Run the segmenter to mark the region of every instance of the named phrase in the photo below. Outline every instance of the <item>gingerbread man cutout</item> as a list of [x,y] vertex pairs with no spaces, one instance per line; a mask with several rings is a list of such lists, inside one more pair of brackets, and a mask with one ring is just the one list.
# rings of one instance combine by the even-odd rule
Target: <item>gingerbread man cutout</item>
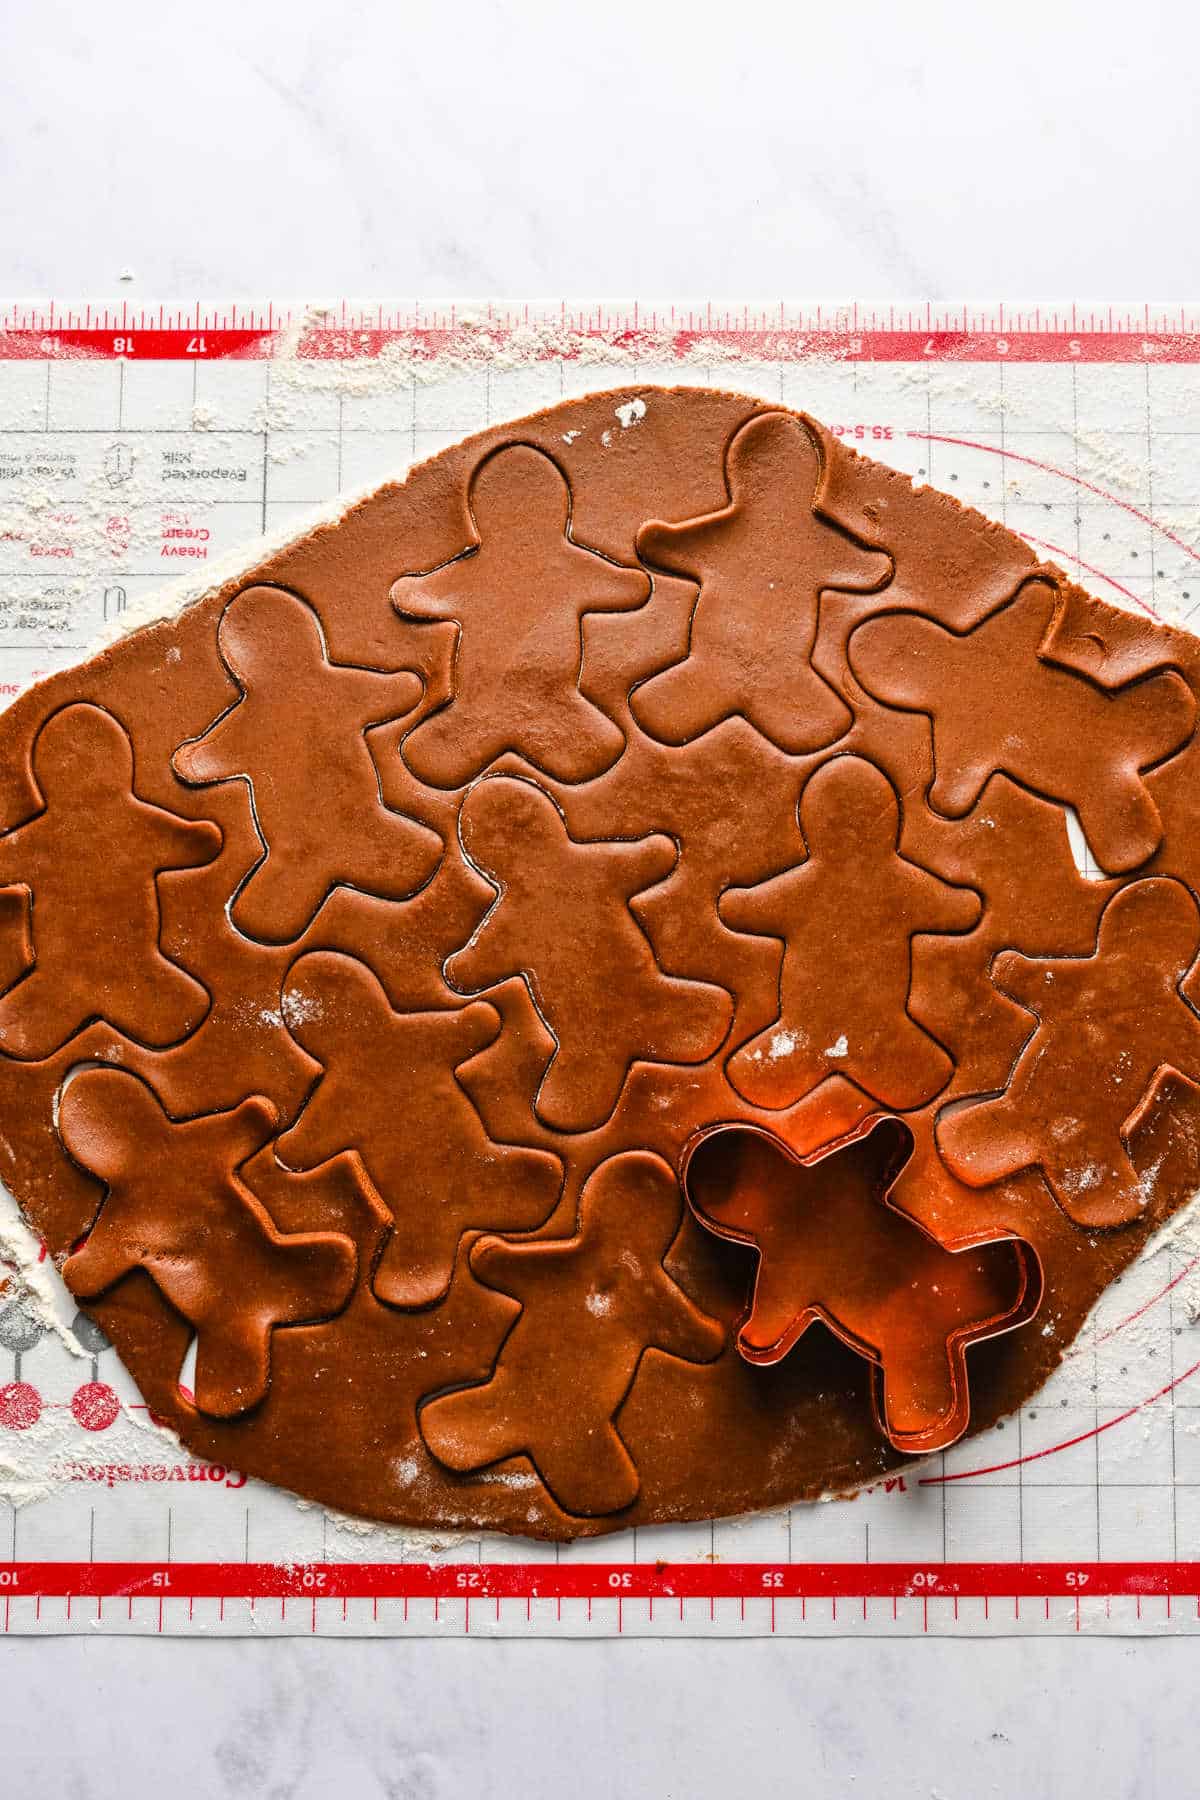
[[1154,853],[1162,839],[1162,820],[1142,776],[1185,744],[1195,723],[1197,705],[1180,675],[1161,671],[1108,690],[1077,671],[1045,660],[1060,604],[1055,589],[1044,581],[1027,582],[1015,598],[968,632],[954,632],[922,616],[897,614],[866,620],[851,637],[850,659],[855,674],[871,694],[891,707],[927,713],[932,720],[934,777],[927,799],[944,817],[965,817],[998,768],[1047,799],[1074,807],[1097,862],[1112,874],[1133,870]]
[[1039,1167],[1064,1213],[1080,1227],[1116,1227],[1140,1217],[1154,1198],[1153,1179],[1140,1176],[1129,1156],[1128,1141],[1152,1099],[1157,1077],[1166,1068],[1200,1082],[1200,1018],[1179,990],[1200,949],[1200,913],[1191,892],[1173,879],[1153,878],[1129,884],[1111,899],[1101,918],[1094,957],[1034,959],[1010,950],[995,958],[991,975],[996,987],[1036,1015],[1037,1025],[1021,1052],[1003,1095],[949,1113],[938,1124],[938,1147],[950,1171],[970,1187],[985,1187],[1029,1167]]
[[719,1126],[692,1143],[683,1178],[689,1203],[701,1224],[716,1235],[758,1251],[753,1294],[736,1339],[743,1358],[756,1365],[775,1364],[788,1354],[816,1319],[876,1367],[876,1420],[896,1448],[915,1454],[946,1448],[966,1431],[970,1413],[965,1354],[966,1346],[1030,1318],[1031,1266],[1023,1249],[1012,1241],[951,1253],[887,1205],[887,1195],[912,1151],[912,1135],[899,1121],[880,1120],[855,1140],[802,1162],[779,1138],[757,1126]]
[[368,735],[371,729],[407,715],[421,699],[421,679],[409,671],[387,673],[330,662],[318,616],[302,599],[281,588],[256,585],[235,596],[221,617],[217,638],[223,659],[243,695],[196,739],[176,751],[174,765],[181,777],[195,785],[243,779],[248,783],[264,854],[230,903],[231,920],[244,935],[271,944],[289,943],[301,936],[333,889],[343,885],[389,899],[406,900],[429,881],[442,858],[442,839],[425,825],[385,807]]
[[555,779],[577,783],[600,775],[620,754],[625,741],[619,728],[579,691],[583,615],[633,610],[648,599],[651,583],[643,570],[621,566],[575,542],[571,535],[571,493],[565,477],[550,457],[528,445],[511,445],[492,452],[473,472],[468,499],[475,544],[432,572],[404,576],[391,588],[393,605],[403,618],[454,623],[458,628],[448,703],[419,724],[404,742],[404,757],[416,776],[435,787],[456,788],[474,778],[505,751],[514,751]]
[[751,888],[727,889],[718,902],[719,917],[732,930],[783,939],[778,1018],[731,1057],[726,1072],[735,1089],[752,1104],[778,1110],[791,1105],[835,1073],[855,1083],[888,1109],[907,1110],[923,1104],[945,1085],[953,1069],[949,1055],[909,1014],[912,937],[918,933],[964,933],[977,924],[982,907],[975,891],[949,884],[899,855],[900,807],[894,788],[880,770],[862,758],[839,756],[821,766],[806,783],[799,802],[800,829],[809,854],[803,863]]
[[408,1309],[436,1304],[449,1289],[459,1240],[467,1229],[528,1230],[543,1224],[556,1203],[563,1179],[559,1159],[546,1151],[492,1141],[456,1073],[460,1066],[496,1039],[501,1020],[494,1006],[481,1002],[448,1012],[394,1012],[377,978],[362,962],[338,953],[315,952],[298,958],[285,981],[282,1008],[289,1032],[323,1070],[297,1122],[278,1140],[277,1157],[290,1168],[311,1169],[344,1151],[353,1151],[394,1223],[373,1280],[376,1294],[390,1305]]
[[651,565],[699,582],[686,659],[650,677],[634,690],[630,704],[642,728],[664,743],[679,745],[740,714],[785,753],[809,753],[837,741],[851,725],[851,710],[810,662],[817,634],[820,592],[828,587],[861,594],[882,587],[892,572],[891,556],[866,546],[821,510],[823,471],[819,438],[800,417],[768,412],[754,417],[735,434],[726,451],[727,504],[716,512],[678,524],[647,523],[637,535],[638,553]]
[[31,819],[0,836],[0,886],[29,889],[34,965],[0,999],[0,1052],[25,1060],[45,1059],[97,1016],[142,1045],[157,1049],[181,1040],[204,1018],[210,1003],[206,989],[160,951],[159,875],[211,863],[221,849],[223,835],[214,823],[185,819],[139,799],[134,790],[134,757],[129,735],[110,713],[88,703],[74,703],[51,715],[35,738],[30,760],[44,808]]
[[474,992],[523,974],[540,1015],[557,1043],[534,1105],[539,1118],[555,1129],[577,1133],[601,1125],[612,1113],[634,1060],[688,1065],[703,1061],[721,1045],[731,1019],[732,1003],[725,989],[665,974],[629,902],[669,874],[678,858],[674,842],[658,834],[633,842],[578,842],[571,837],[559,809],[544,791],[525,779],[490,776],[467,794],[460,814],[460,834],[468,857],[498,888],[498,898],[467,946],[447,959],[446,976],[462,992]]
[[650,1152],[634,1151],[611,1157],[591,1175],[581,1194],[578,1231],[571,1239],[515,1244],[487,1237],[473,1245],[470,1268],[482,1281],[521,1302],[521,1312],[502,1346],[490,1381],[431,1399],[419,1411],[420,1430],[431,1453],[450,1469],[467,1474],[516,1455],[528,1456],[559,1507],[579,1517],[604,1517],[633,1503],[641,1478],[615,1423],[648,1348],[697,1364],[713,1360],[724,1346],[724,1328],[692,1302],[663,1265],[680,1227],[682,1208],[677,1182],[667,1165]]
[[126,1071],[91,1067],[71,1077],[61,1093],[58,1127],[62,1141],[77,1164],[107,1184],[107,1192],[86,1242],[63,1265],[64,1280],[76,1297],[93,1299],[141,1267],[197,1334],[195,1397],[198,1410],[214,1418],[234,1418],[262,1401],[269,1384],[272,1331],[329,1317],[344,1308],[354,1284],[357,1258],[352,1239],[333,1233],[281,1234],[239,1175],[240,1167],[272,1138],[278,1122],[274,1107],[265,1098],[249,1098],[232,1111],[179,1121],[167,1116],[149,1085]]

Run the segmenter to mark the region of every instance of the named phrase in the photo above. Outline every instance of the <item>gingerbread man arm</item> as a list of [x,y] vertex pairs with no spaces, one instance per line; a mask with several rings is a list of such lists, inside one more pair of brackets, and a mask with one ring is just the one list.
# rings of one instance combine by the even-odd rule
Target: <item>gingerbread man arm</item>
[[415,709],[422,697],[424,685],[419,675],[409,669],[390,672],[333,664],[331,668],[348,705],[353,707],[364,729],[402,719]]
[[1160,847],[1163,831],[1161,815],[1138,767],[1123,767],[1114,762],[1097,777],[1092,788],[1075,796],[1076,809],[1082,831],[1100,866],[1109,872],[1122,873],[1135,869]]
[[637,895],[666,879],[674,869],[678,861],[679,852],[674,840],[662,834],[656,834],[635,842],[606,844],[605,848],[612,863],[621,867],[629,896]]
[[477,544],[439,569],[423,574],[418,573],[402,576],[393,583],[390,592],[391,602],[396,612],[402,616],[422,621],[461,623],[462,600],[461,593],[463,576],[467,573],[468,579],[476,573],[469,568],[470,561],[479,553]]
[[494,910],[487,915],[468,944],[447,958],[444,969],[447,981],[460,993],[474,993],[496,985],[518,974],[520,966],[517,957],[509,947],[509,934],[498,912]]
[[1077,965],[1066,959],[1034,959],[1014,950],[1004,950],[995,957],[991,966],[991,980],[997,988],[1040,1018],[1064,1000],[1078,981]]
[[159,871],[200,867],[212,862],[222,849],[224,840],[221,828],[209,821],[188,819],[155,807],[145,806],[142,815],[143,824],[151,828],[156,846],[156,860]]
[[918,933],[966,933],[977,925],[982,914],[982,902],[978,893],[971,888],[950,883],[927,871],[910,864],[906,868],[909,890],[909,914]]
[[218,1121],[221,1141],[232,1168],[238,1168],[270,1141],[278,1126],[278,1113],[274,1104],[266,1097],[252,1096],[245,1100],[228,1115],[219,1115]]
[[570,554],[577,560],[581,583],[595,581],[595,586],[588,594],[580,622],[590,614],[630,611],[644,604],[651,590],[651,582],[643,569],[616,564],[600,554],[571,541]]
[[672,523],[659,520],[648,521],[639,529],[636,542],[639,556],[653,567],[684,575],[696,581],[700,581],[706,553],[714,540],[719,543],[722,535],[736,516],[736,508],[731,503],[718,512],[682,523]]
[[178,776],[189,785],[206,785],[244,776],[261,757],[262,739],[256,708],[248,696],[244,695],[198,738],[181,746],[173,755],[173,766]]
[[1200,1018],[1181,994],[1179,1007],[1172,1010],[1170,1018],[1161,1019],[1161,1040],[1160,1067],[1166,1065],[1192,1081],[1200,1083]]
[[751,935],[779,937],[784,935],[781,922],[793,902],[807,865],[800,865],[752,887],[726,889],[718,898],[718,916],[730,929]]
[[654,1285],[657,1310],[653,1329],[652,1348],[691,1362],[707,1363],[719,1355],[725,1344],[726,1333],[719,1321],[700,1310],[664,1267],[655,1273]]
[[276,1148],[278,1160],[289,1169],[313,1170],[349,1148],[346,1107],[340,1104],[338,1077],[326,1075],[322,1077],[297,1118],[278,1138]]
[[41,828],[47,816],[43,813],[0,836],[0,887],[29,886],[38,874],[41,856],[40,844],[44,834]]
[[434,1016],[433,1029],[442,1051],[439,1059],[456,1068],[495,1041],[500,1029],[501,1019],[497,1009],[487,1002],[479,1001],[458,1009]]
[[528,1243],[515,1243],[496,1237],[485,1237],[476,1242],[470,1253],[470,1268],[485,1284],[523,1303],[526,1274],[545,1268],[549,1263],[567,1261],[579,1251],[578,1239]]
[[991,757],[980,751],[972,736],[969,725],[942,713],[934,723],[934,778],[928,791],[928,801],[933,810],[945,817],[960,818],[966,815],[976,803],[995,770]]

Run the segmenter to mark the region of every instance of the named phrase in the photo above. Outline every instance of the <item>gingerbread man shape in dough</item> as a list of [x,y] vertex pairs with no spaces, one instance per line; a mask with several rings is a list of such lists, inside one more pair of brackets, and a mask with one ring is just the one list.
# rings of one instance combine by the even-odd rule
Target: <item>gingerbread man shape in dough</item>
[[665,1162],[649,1152],[635,1151],[612,1156],[591,1175],[581,1194],[578,1229],[573,1238],[516,1244],[485,1237],[471,1249],[471,1269],[482,1281],[521,1302],[521,1312],[504,1342],[490,1381],[428,1400],[418,1414],[422,1434],[433,1455],[453,1470],[468,1473],[515,1455],[528,1455],[558,1505],[578,1517],[604,1516],[632,1504],[640,1488],[638,1471],[615,1424],[647,1348],[699,1364],[713,1360],[724,1346],[724,1329],[691,1301],[663,1265],[680,1227],[682,1208],[677,1181]]
[[1138,1176],[1127,1145],[1153,1095],[1157,1076],[1166,1068],[1200,1082],[1200,1018],[1179,990],[1200,949],[1200,913],[1191,892],[1173,879],[1153,878],[1131,883],[1111,898],[1101,918],[1094,957],[1034,959],[1010,950],[994,959],[991,978],[999,989],[1033,1013],[1037,1021],[1002,1095],[949,1113],[937,1126],[938,1147],[951,1172],[971,1187],[985,1187],[1032,1166],[1040,1168],[1060,1207],[1081,1227],[1117,1227],[1139,1217],[1154,1198],[1152,1181]]
[[430,879],[442,857],[442,841],[433,830],[384,806],[368,734],[372,728],[403,717],[417,705],[423,689],[419,677],[409,671],[383,672],[330,662],[318,615],[297,596],[282,588],[255,586],[233,597],[221,618],[217,636],[223,659],[243,695],[196,739],[175,752],[174,767],[188,783],[205,784],[241,778],[248,782],[264,854],[231,902],[230,919],[244,935],[271,944],[289,943],[301,936],[332,890],[340,884],[396,901],[409,898]]
[[445,1012],[395,1012],[374,973],[358,960],[338,953],[314,952],[298,958],[284,983],[282,1014],[292,1036],[323,1070],[299,1120],[278,1140],[277,1157],[293,1169],[311,1169],[344,1151],[353,1151],[394,1223],[374,1277],[375,1294],[392,1306],[411,1308],[436,1304],[449,1288],[459,1242],[465,1229],[526,1230],[544,1223],[558,1198],[563,1173],[558,1158],[542,1150],[493,1142],[455,1071],[496,1039],[501,1024],[497,1009],[483,1001]]
[[345,1306],[354,1282],[357,1258],[352,1239],[333,1233],[281,1234],[238,1174],[240,1167],[273,1137],[278,1120],[271,1102],[255,1096],[228,1112],[179,1121],[167,1116],[150,1086],[129,1072],[92,1067],[73,1075],[62,1091],[57,1129],[74,1161],[108,1185],[106,1195],[84,1245],[67,1259],[62,1272],[70,1290],[81,1299],[96,1298],[136,1268],[144,1269],[170,1304],[190,1323],[197,1336],[195,1394],[198,1410],[216,1418],[234,1418],[262,1400],[269,1385],[271,1334],[275,1328],[331,1317]]
[[943,1449],[963,1434],[970,1420],[965,1347],[1029,1317],[1030,1267],[1021,1246],[1006,1241],[952,1254],[886,1204],[891,1185],[912,1152],[912,1135],[899,1121],[885,1118],[856,1139],[801,1162],[779,1138],[757,1126],[721,1126],[701,1135],[690,1148],[683,1172],[688,1201],[700,1222],[714,1234],[757,1250],[758,1264],[751,1302],[739,1328],[738,1349],[747,1361],[760,1365],[782,1361],[816,1319],[824,1322],[842,1341],[877,1366],[876,1411],[881,1427],[897,1448],[915,1453]]
[[752,1104],[777,1110],[791,1105],[828,1077],[840,1073],[890,1109],[906,1110],[923,1104],[945,1085],[953,1069],[949,1055],[910,1015],[911,939],[917,933],[963,933],[977,924],[982,908],[974,890],[953,886],[899,855],[900,805],[891,783],[874,765],[860,758],[840,755],[819,767],[804,786],[799,803],[800,828],[808,853],[804,862],[751,888],[727,889],[718,900],[719,918],[733,930],[783,939],[777,1020],[732,1055],[726,1069],[732,1085]]
[[852,724],[850,709],[810,662],[817,634],[820,592],[829,587],[862,594],[880,588],[892,575],[891,557],[862,544],[821,509],[823,474],[819,439],[799,417],[768,412],[754,417],[735,434],[726,451],[727,504],[713,513],[677,524],[648,522],[637,535],[638,552],[648,564],[699,582],[686,659],[650,677],[634,690],[630,703],[642,728],[664,743],[679,745],[740,714],[784,752],[804,754],[836,742]]
[[1007,604],[967,632],[958,633],[917,614],[895,614],[865,621],[850,639],[850,658],[854,673],[872,695],[891,707],[927,713],[932,720],[934,777],[927,797],[934,810],[953,819],[967,815],[998,768],[1047,799],[1073,806],[1099,865],[1115,875],[1136,868],[1156,851],[1162,838],[1162,819],[1141,775],[1180,748],[1192,731],[1197,709],[1188,685],[1173,671],[1150,674],[1108,690],[1080,673],[1047,660],[1044,652],[1060,606],[1055,589],[1044,581],[1031,581]]
[[33,818],[0,836],[0,886],[26,886],[31,897],[34,964],[0,999],[0,1052],[22,1059],[44,1059],[97,1016],[150,1049],[180,1041],[204,1018],[210,1003],[206,989],[160,951],[161,918],[157,880],[163,873],[209,864],[222,848],[222,835],[216,824],[182,818],[137,798],[132,744],[122,725],[105,709],[79,702],[51,714],[33,743],[31,768],[45,805]]
[[601,774],[620,754],[625,741],[621,729],[579,691],[584,614],[627,611],[643,605],[651,590],[645,571],[622,566],[574,542],[570,532],[571,499],[568,481],[550,457],[526,444],[494,450],[476,469],[470,483],[469,506],[475,543],[439,569],[402,577],[391,589],[393,605],[403,618],[456,624],[450,701],[416,726],[404,743],[404,758],[418,778],[436,787],[455,788],[474,778],[504,751],[515,751],[552,778],[577,783]]
[[498,898],[467,946],[447,959],[446,976],[462,992],[475,992],[519,974],[524,975],[536,1007],[557,1043],[534,1105],[539,1118],[558,1130],[577,1132],[599,1126],[611,1115],[634,1060],[694,1065],[716,1051],[729,1025],[733,1003],[725,989],[665,974],[629,901],[671,873],[678,856],[673,841],[657,834],[634,842],[578,842],[571,837],[556,805],[544,791],[525,779],[494,776],[481,781],[464,799],[460,817],[461,840],[470,859],[498,889]]

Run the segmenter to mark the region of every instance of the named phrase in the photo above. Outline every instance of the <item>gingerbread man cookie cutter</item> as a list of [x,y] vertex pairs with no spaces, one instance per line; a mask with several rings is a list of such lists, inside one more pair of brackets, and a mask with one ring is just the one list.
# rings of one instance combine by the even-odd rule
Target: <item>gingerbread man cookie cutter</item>
[[1013,1330],[1033,1317],[1041,1297],[1041,1269],[1033,1249],[1010,1236],[969,1250],[948,1251],[911,1219],[888,1206],[888,1196],[915,1148],[911,1128],[894,1115],[874,1115],[852,1134],[803,1157],[762,1124],[724,1121],[699,1130],[684,1148],[680,1176],[687,1204],[702,1227],[716,1237],[758,1253],[750,1299],[736,1327],[737,1350],[746,1362],[764,1367],[783,1361],[817,1320],[873,1366],[872,1403],[878,1427],[896,1449],[915,1455],[945,1449],[965,1433],[971,1418],[965,1351],[974,1345]]

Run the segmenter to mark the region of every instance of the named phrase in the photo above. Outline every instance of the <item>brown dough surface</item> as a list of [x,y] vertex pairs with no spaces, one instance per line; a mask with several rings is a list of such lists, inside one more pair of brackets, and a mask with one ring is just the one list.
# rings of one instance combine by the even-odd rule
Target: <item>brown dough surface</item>
[[[0,1171],[85,1306],[111,1335],[149,1401],[195,1452],[367,1517],[563,1537],[752,1509],[864,1484],[1020,1405],[1052,1371],[1102,1290],[1200,1183],[1200,746],[1200,641],[1098,603],[1002,529],[846,449],[810,420],[730,393],[645,388],[642,420],[613,430],[614,394],[574,401],[454,447],[196,604],[24,694],[0,720]],[[1103,876],[1088,880],[1070,855],[1066,807],[1075,808]],[[191,1338],[198,1339],[194,1398],[178,1382]]]

